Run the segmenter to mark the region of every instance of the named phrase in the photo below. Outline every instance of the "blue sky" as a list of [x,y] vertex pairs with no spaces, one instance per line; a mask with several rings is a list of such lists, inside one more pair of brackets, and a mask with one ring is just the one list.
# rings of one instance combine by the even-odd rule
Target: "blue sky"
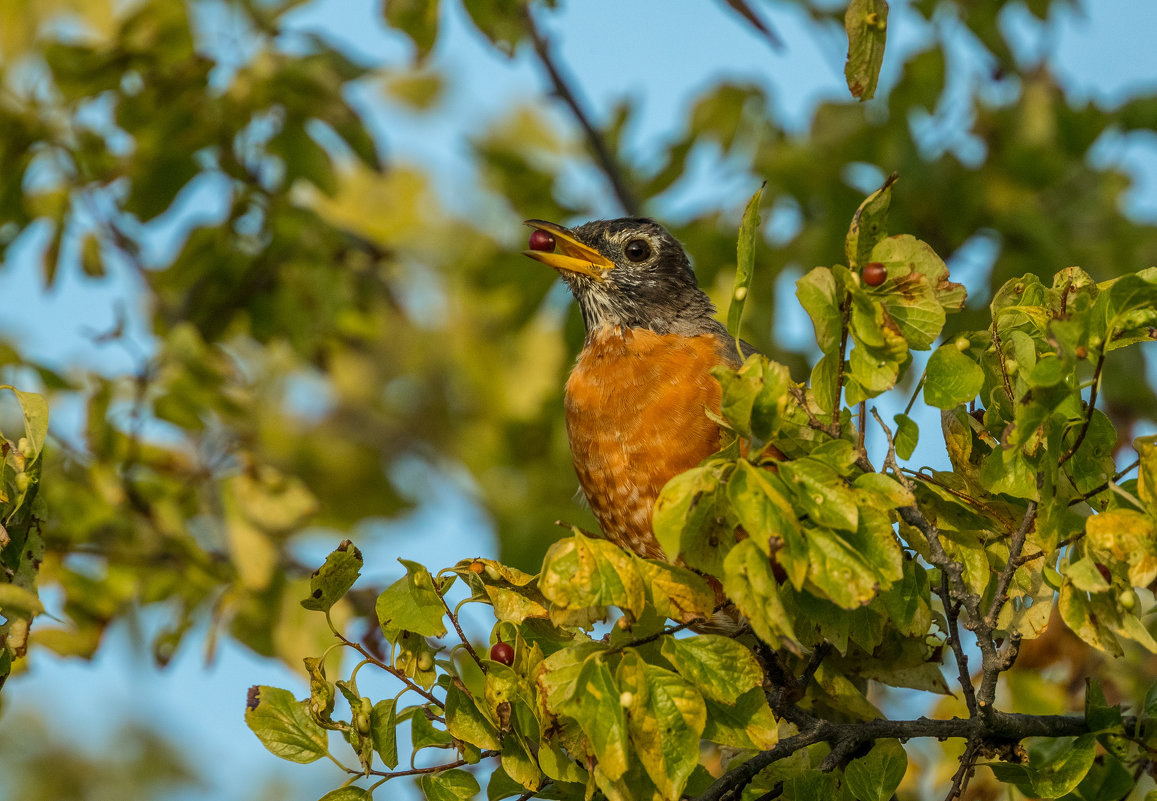
[[[817,101],[844,97],[842,67],[845,44],[838,36],[811,37],[804,17],[791,3],[759,5],[788,46],[778,53],[720,4],[581,0],[541,16],[541,26],[559,42],[559,53],[597,117],[623,97],[640,101],[642,112],[627,141],[632,153],[645,154],[652,144],[675,136],[690,101],[722,76],[767,86],[784,121],[802,129]],[[227,643],[209,667],[195,636],[165,671],[154,669],[147,645],[152,618],[146,613],[134,625],[119,624],[92,664],[33,655],[30,673],[14,680],[6,690],[7,715],[35,705],[63,724],[78,743],[102,744],[101,734],[126,714],[144,718],[187,745],[210,790],[187,797],[247,800],[264,777],[284,774],[294,786],[283,798],[313,800],[338,779],[323,767],[292,767],[269,756],[245,728],[241,715],[246,687],[260,682],[303,689],[299,675]],[[369,84],[357,90],[354,98],[380,132],[389,159],[416,162],[434,172],[440,194],[454,211],[479,213],[468,187],[476,182],[466,138],[516,104],[548,105],[545,82],[524,51],[513,61],[496,54],[461,16],[456,3],[443,3],[443,33],[432,62],[452,79],[445,108],[433,115],[402,116]],[[1045,52],[1073,98],[1114,105],[1132,91],[1157,84],[1157,60],[1150,41],[1157,26],[1157,4],[1127,0],[1095,0],[1084,14],[1069,11],[1058,24],[1042,28],[1021,12],[1009,20],[1023,39],[1022,55],[1030,60]],[[22,314],[0,320],[0,331],[22,343],[31,354],[60,366],[95,365],[111,372],[130,368],[127,355],[91,344],[90,333],[111,327],[114,302],[123,298],[139,322],[139,291],[130,275],[100,284],[68,271],[50,294],[41,291],[35,237],[11,252],[0,274],[0,297],[21,299]],[[494,540],[479,512],[461,495],[418,473],[411,478],[416,493],[430,498],[412,517],[376,531],[367,555],[379,578],[395,573],[394,556],[441,565],[448,554],[493,554]],[[398,64],[410,59],[410,43],[382,26],[373,0],[324,0],[295,13],[295,25],[324,34],[370,65]],[[1096,151],[1100,163],[1125,165],[1138,182],[1127,203],[1130,212],[1157,220],[1157,134],[1109,137]],[[706,207],[733,209],[736,215],[752,187],[708,159],[697,165],[698,179],[664,199],[662,212],[674,220]],[[918,18],[897,2],[893,9],[885,82],[895,75],[896,55],[917,46],[927,32]],[[216,196],[210,183],[189,194],[180,215],[213,215]],[[184,227],[177,224],[157,233],[155,247],[164,251]],[[577,176],[574,191],[598,194],[604,187],[589,176]],[[58,409],[54,423],[66,429],[78,419],[79,409]],[[327,542],[305,547],[318,562],[332,544]],[[401,783],[379,797],[405,798]],[[511,246],[520,246],[524,229],[509,231]],[[616,211],[608,198],[605,213]]]

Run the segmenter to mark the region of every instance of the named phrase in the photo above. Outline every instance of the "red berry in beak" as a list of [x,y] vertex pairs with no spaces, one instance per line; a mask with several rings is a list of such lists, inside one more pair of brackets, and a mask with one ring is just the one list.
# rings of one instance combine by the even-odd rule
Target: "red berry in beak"
[[555,239],[550,233],[540,230],[535,230],[530,234],[529,241],[529,248],[532,250],[549,252],[555,250]]

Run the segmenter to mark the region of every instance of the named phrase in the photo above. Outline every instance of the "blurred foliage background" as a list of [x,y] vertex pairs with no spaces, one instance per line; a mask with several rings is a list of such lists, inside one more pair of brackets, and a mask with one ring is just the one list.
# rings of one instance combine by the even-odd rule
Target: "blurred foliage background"
[[[930,242],[967,281],[973,311],[1008,277],[1081,265],[1099,280],[1157,263],[1155,219],[1124,212],[1134,179],[1119,157],[1124,147],[1155,145],[1157,83],[1137,85],[1101,103],[1064,85],[1054,47],[1060,26],[1078,26],[1087,8],[1072,0],[978,3],[932,0],[893,4],[881,91],[866,104],[828,90],[790,121],[776,92],[799,77],[770,66],[819,48],[835,87],[842,83],[844,3],[815,0],[648,5],[620,28],[620,4],[601,5],[607,40],[573,42],[564,3],[391,0],[355,15],[340,2],[237,0],[54,0],[0,5],[0,251],[5,279],[35,272],[37,291],[3,298],[0,381],[49,394],[55,415],[42,490],[49,508],[41,581],[51,614],[32,627],[32,675],[40,653],[92,659],[112,625],[151,610],[138,640],[161,666],[182,650],[239,645],[294,667],[329,640],[323,624],[297,606],[313,566],[306,543],[349,536],[388,555],[401,547],[381,529],[419,504],[452,496],[481,510],[504,562],[535,571],[560,519],[593,529],[593,519],[578,505],[561,416],[563,382],[582,337],[582,323],[552,274],[522,259],[525,217],[573,222],[638,213],[659,217],[686,243],[703,285],[722,301],[735,271],[735,230],[742,204],[764,179],[764,239],[748,310],[747,339],[805,379],[810,357],[790,337],[792,283],[802,270],[839,261],[850,214],[891,170],[900,172],[889,227]],[[37,721],[5,715],[0,730],[22,730],[21,751],[0,747],[3,798],[173,797],[184,783],[201,797],[189,756],[140,727],[116,738],[115,759],[72,753],[53,738],[69,720]],[[761,40],[769,81],[708,74],[675,118],[647,121],[646,98],[668,79],[656,64],[679,55],[671,27],[717,16],[733,21],[733,35]],[[85,335],[106,358],[91,360],[29,347],[21,330],[39,325],[38,300],[77,282],[101,292],[103,327]],[[513,102],[461,97],[464,65],[450,56],[464,35],[481,42],[500,69],[533,71],[540,91]],[[1137,348],[1110,359],[1102,397],[1123,434],[1150,424],[1157,402]],[[590,103],[575,52],[622,72],[622,92]],[[426,159],[394,156],[392,128],[466,132],[433,139]],[[342,25],[372,23],[392,44],[389,58],[350,46],[340,35]],[[1110,18],[1120,26],[1154,29],[1153,11],[1126,4]],[[373,604],[368,585],[342,613],[350,620]],[[443,556],[446,565],[479,549],[482,538]],[[980,315],[964,313],[947,333],[977,326]],[[427,536],[411,525],[390,531],[393,539]],[[6,704],[26,686],[19,675],[5,687]],[[230,727],[244,737],[239,697]],[[15,411],[4,406],[0,427],[9,432]]]

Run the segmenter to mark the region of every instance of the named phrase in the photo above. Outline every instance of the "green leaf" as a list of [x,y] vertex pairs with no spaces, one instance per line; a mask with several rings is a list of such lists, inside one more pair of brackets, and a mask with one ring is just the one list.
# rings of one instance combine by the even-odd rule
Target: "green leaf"
[[422,776],[420,785],[427,801],[465,801],[474,797],[480,790],[479,783],[472,774],[464,770],[455,768]]
[[680,674],[689,681],[705,696],[726,704],[734,704],[741,695],[763,682],[763,672],[748,648],[730,638],[712,635],[700,635],[692,638],[665,637],[662,641],[661,652]]
[[446,630],[443,620],[446,610],[434,587],[433,578],[425,567],[415,562],[398,559],[407,571],[407,575],[397,581],[381,593],[376,602],[375,611],[384,636],[392,643],[402,631],[411,631],[423,636],[445,636]]
[[384,4],[383,12],[388,25],[405,33],[416,46],[418,59],[425,58],[431,50],[437,38],[440,5],[439,0],[390,0]]
[[738,748],[769,749],[778,742],[777,722],[769,707],[762,687],[757,687],[740,696],[734,704],[723,704],[706,695],[707,723],[702,737],[709,741]]
[[725,516],[719,506],[726,472],[731,469],[730,465],[714,462],[694,468],[676,476],[665,485],[656,502],[653,514],[653,530],[662,548],[669,558],[681,557],[688,566],[715,575],[720,572],[722,559],[730,545]]
[[823,528],[807,529],[806,536],[809,548],[809,566],[808,579],[820,594],[844,609],[853,609],[866,603],[876,596],[879,585],[877,574],[864,560],[853,545],[834,532]]
[[[842,326],[842,317],[836,281],[831,269],[826,267],[816,267],[799,279],[796,283],[796,293],[798,300],[813,322],[817,343],[824,354],[833,353],[839,348]],[[817,385],[813,379],[812,384],[813,388]]]
[[1126,565],[1130,584],[1136,587],[1146,586],[1157,578],[1157,520],[1150,516],[1130,509],[1115,509],[1087,518],[1085,527],[1090,550],[1107,561]]
[[48,431],[49,417],[49,409],[46,399],[41,394],[22,391],[10,385],[0,385],[0,390],[9,390],[15,395],[20,406],[24,421],[25,436],[31,449],[29,454],[26,458],[26,463],[34,462],[43,450]]
[[348,592],[360,574],[364,559],[359,549],[348,540],[343,540],[335,551],[328,555],[324,564],[312,574],[310,581],[310,596],[300,602],[304,608],[317,611],[327,611]]
[[[751,285],[754,267],[754,252],[759,235],[760,217],[759,208],[766,180],[748,202],[741,221],[737,245],[737,269],[732,297],[727,314],[727,329],[738,345],[740,334],[740,325],[745,301]],[[743,357],[742,349],[739,349],[739,358]]]
[[[899,176],[893,172],[885,181],[881,187],[866,198],[857,209],[845,239],[845,255],[850,269],[855,270],[861,268],[868,260],[873,249],[887,234],[887,215],[891,200],[891,190]],[[887,11],[884,3],[885,10],[884,15],[886,20]]]
[[472,698],[458,679],[452,679],[450,685],[447,689],[445,705],[446,730],[457,739],[472,744],[483,750],[499,749],[501,745],[496,728],[480,711]]
[[446,748],[452,744],[452,737],[448,732],[434,727],[433,723],[424,713],[423,708],[415,708],[410,715],[411,729],[410,737],[412,750],[416,753],[423,748]]
[[396,708],[397,698],[377,701],[373,706],[371,712],[371,736],[374,748],[378,753],[383,762],[388,768],[393,769],[398,763],[396,740],[396,731],[397,723]]
[[371,801],[373,797],[368,791],[360,787],[351,785],[333,790],[322,796],[318,801]]
[[684,623],[697,619],[710,619],[715,606],[715,593],[702,577],[691,571],[673,564],[656,560],[646,560],[639,557],[636,562],[650,601],[659,615]]
[[764,441],[771,439],[783,422],[787,407],[790,388],[792,384],[788,370],[784,365],[771,361],[760,353],[750,355],[738,371],[722,366],[712,367],[712,373],[720,382],[722,390],[721,413],[737,432],[749,437],[753,436]]
[[1071,744],[1061,741],[1058,755],[1045,766],[1031,764],[1029,775],[1033,790],[1043,798],[1057,798],[1070,792],[1079,784],[1092,767],[1095,754],[1096,742],[1096,734],[1088,733],[1077,738]]
[[849,42],[849,46],[845,71],[846,82],[852,95],[861,100],[868,100],[874,96],[885,51],[888,11],[888,4],[883,0],[850,0],[845,16],[845,27]]
[[508,0],[464,0],[463,5],[471,20],[489,41],[499,50],[509,56],[513,56],[515,47],[525,34],[525,10],[521,5],[508,2]]
[[621,693],[609,669],[601,657],[596,656],[583,662],[575,681],[573,697],[562,705],[561,709],[579,724],[602,771],[614,781],[626,772],[628,765],[628,736],[626,719],[620,697]]
[[936,349],[929,359],[926,370],[926,379],[924,387],[924,399],[927,404],[942,409],[950,409],[974,399],[983,387],[984,379],[984,372],[978,364],[966,355],[962,353],[950,342]]
[[894,436],[894,442],[897,456],[901,459],[907,460],[911,457],[918,442],[919,430],[917,425],[907,414],[895,414],[893,419],[897,426]]
[[785,571],[795,587],[802,586],[807,570],[807,550],[794,509],[777,487],[781,483],[772,474],[741,459],[728,483],[728,494],[733,510],[747,533],[766,555],[771,556],[771,543],[773,539],[780,541],[783,547],[776,551],[775,559]]
[[857,528],[859,515],[855,493],[844,482],[841,476],[829,465],[817,459],[802,456],[803,458],[782,462],[780,466],[780,474],[795,494],[799,510],[805,513],[817,524],[852,531]]
[[724,561],[723,587],[726,594],[749,620],[755,633],[765,642],[775,647],[779,646],[781,637],[795,641],[792,623],[788,618],[780,596],[779,584],[772,572],[768,558],[750,538],[737,544],[728,554]]
[[887,739],[878,741],[866,755],[850,762],[845,769],[844,773],[849,789],[858,801],[889,801],[902,780],[906,771],[908,762],[906,752],[898,740]]
[[554,543],[545,555],[539,586],[542,593],[554,606],[563,610],[573,610],[614,605],[636,616],[641,613],[645,600],[645,589],[632,554],[607,541],[588,538],[577,532],[571,537]]
[[271,686],[259,686],[250,688],[245,720],[247,725],[270,752],[283,759],[299,763],[310,763],[328,754],[326,731],[311,719],[308,708],[308,701],[297,701],[289,691]]
[[518,624],[529,618],[540,618],[544,619],[549,617],[548,610],[534,599],[517,590],[501,586],[488,584],[484,586],[486,594],[494,608],[495,617],[500,621],[505,621]]
[[982,459],[979,476],[981,484],[989,492],[1007,494],[1017,498],[1039,500],[1039,492],[1036,479],[1036,472],[1029,463],[1019,447],[998,447]]
[[646,663],[634,651],[627,651],[615,675],[621,693],[620,704],[627,709],[627,726],[635,754],[652,780],[665,798],[678,798],[699,759],[699,740],[706,724],[706,708],[702,697],[688,681],[674,673]]

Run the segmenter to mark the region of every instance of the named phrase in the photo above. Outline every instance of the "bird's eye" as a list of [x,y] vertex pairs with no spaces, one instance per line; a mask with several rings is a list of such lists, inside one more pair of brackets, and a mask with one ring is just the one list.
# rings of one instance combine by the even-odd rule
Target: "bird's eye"
[[624,253],[629,261],[637,263],[645,261],[650,257],[652,252],[649,243],[643,239],[633,239],[624,247]]

